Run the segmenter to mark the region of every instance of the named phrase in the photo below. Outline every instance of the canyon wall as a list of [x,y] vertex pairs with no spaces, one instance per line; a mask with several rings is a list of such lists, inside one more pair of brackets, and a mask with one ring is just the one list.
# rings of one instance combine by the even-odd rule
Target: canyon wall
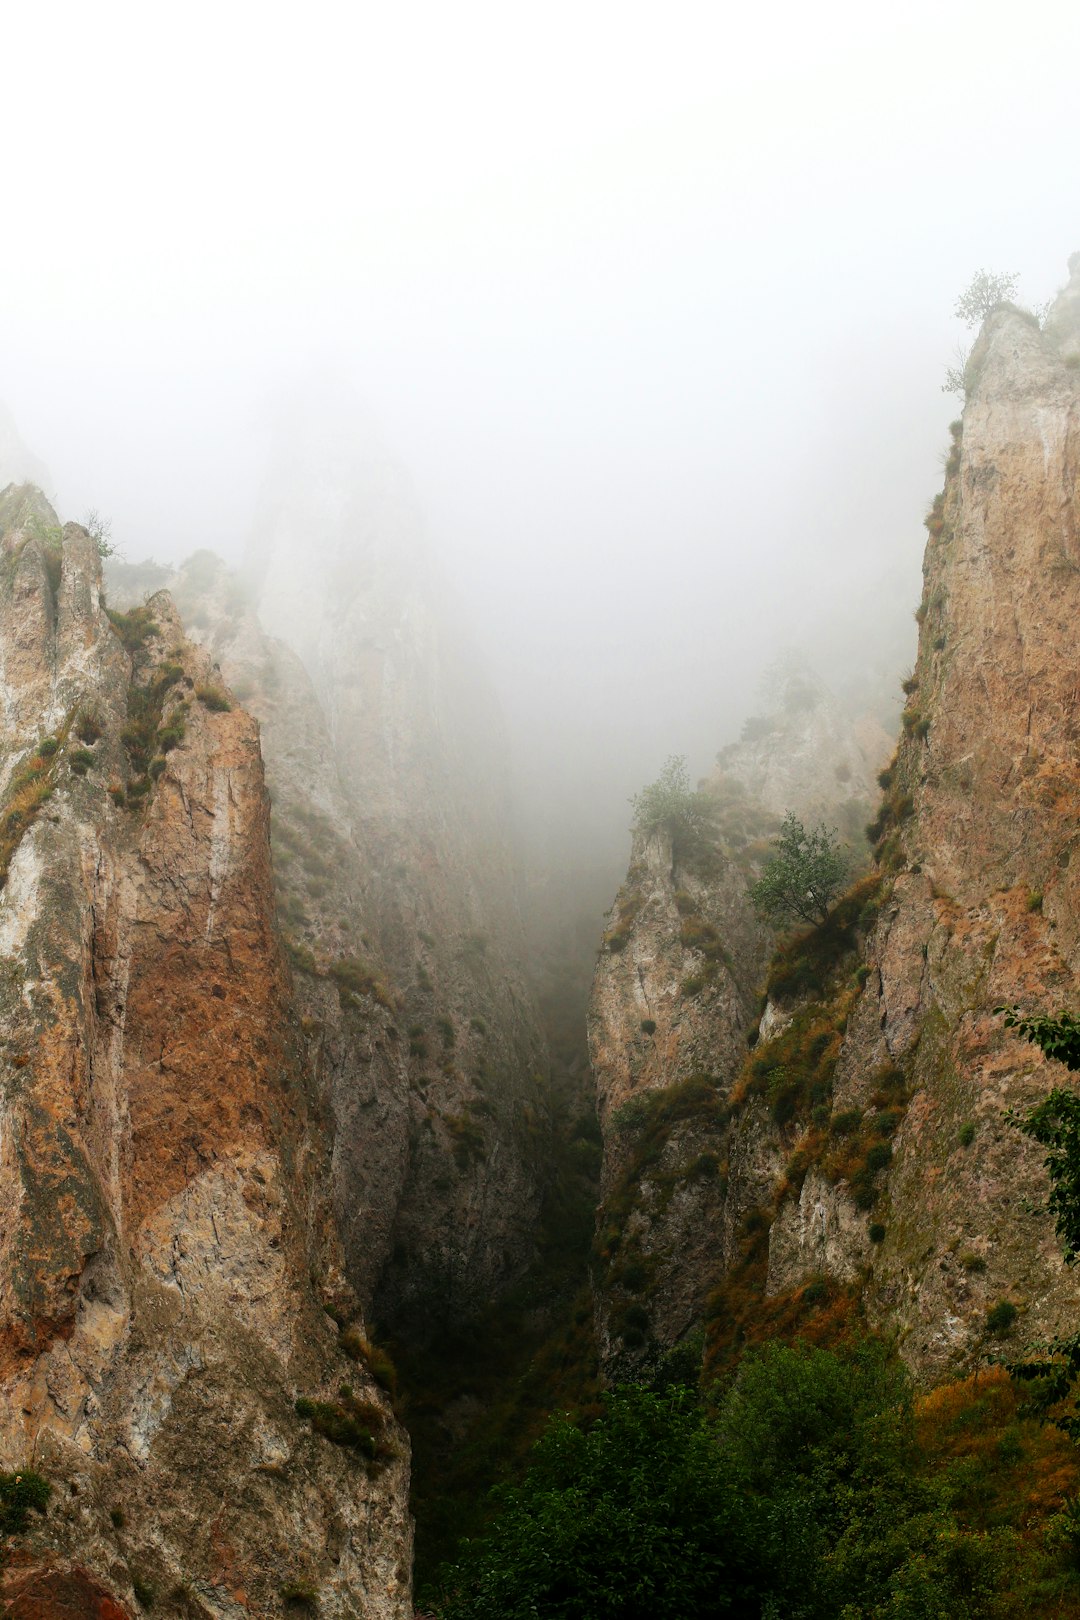
[[[261,509],[248,570],[241,578],[205,552],[168,577],[190,635],[208,649],[259,723],[273,807],[272,836],[278,915],[290,954],[303,1038],[332,1122],[331,1187],[350,1282],[388,1330],[416,1341],[485,1306],[526,1269],[534,1253],[550,1122],[548,1057],[529,981],[510,832],[511,812],[501,717],[433,560],[400,473],[359,435],[314,435],[300,426],[283,447]],[[139,601],[150,582],[144,570],[116,568],[109,575],[115,600]]]
[[[897,1334],[904,1358],[928,1382],[994,1354],[1003,1332],[1028,1343],[1075,1325],[1080,1289],[1063,1263],[1048,1215],[1039,1153],[1008,1121],[1008,1114],[1040,1096],[1054,1079],[1053,1066],[1007,1031],[995,1009],[1008,1002],[1036,1012],[1073,1004],[1080,946],[1077,881],[1077,621],[1080,573],[1077,501],[1080,259],[1072,260],[1072,279],[1044,322],[1006,305],[990,312],[969,363],[963,420],[955,424],[944,489],[929,514],[917,667],[906,681],[900,743],[873,827],[877,867],[837,909],[828,927],[788,942],[767,972],[723,912],[729,868],[706,880],[703,895],[671,893],[667,851],[634,853],[648,896],[615,923],[618,958],[603,957],[593,997],[593,1042],[602,1114],[630,1090],[635,1063],[654,1100],[624,1114],[617,1218],[599,1233],[599,1297],[614,1299],[623,1342],[639,1353],[671,1344],[704,1323],[714,1350],[769,1331],[824,1332],[846,1315]],[[714,960],[715,1008],[687,1014],[675,984],[703,956]],[[748,1000],[734,999],[735,965],[744,961],[768,996],[743,1058],[736,1051]],[[678,1040],[641,1059],[645,992],[652,1007],[673,1007]],[[679,909],[712,921],[715,939],[697,929],[698,956],[673,954]],[[627,1302],[658,1270],[668,1277],[653,1309]],[[668,993],[647,988],[654,963],[663,962]],[[755,762],[758,791],[770,781],[767,762]],[[767,727],[754,745],[768,751]]]
[[205,653],[189,643],[167,594],[128,616],[104,613],[96,544],[74,524],[63,528],[34,489],[9,488],[0,499],[0,726],[0,996],[5,1067],[0,1138],[1,1462],[9,1470],[32,1467],[52,1483],[52,1506],[5,1563],[5,1590],[14,1616],[127,1615],[153,1602],[161,1613],[215,1616],[279,1613],[288,1593],[307,1593],[327,1615],[389,1617],[409,1613],[408,1444],[367,1364],[361,1313],[347,1282],[330,1200],[326,1133],[275,927],[267,800],[256,722],[230,699]]

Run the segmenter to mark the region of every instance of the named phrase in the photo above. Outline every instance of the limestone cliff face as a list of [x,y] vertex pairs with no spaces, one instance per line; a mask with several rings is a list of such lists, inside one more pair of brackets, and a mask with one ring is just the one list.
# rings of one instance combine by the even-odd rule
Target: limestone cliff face
[[[1040,1095],[1056,1078],[1038,1052],[1008,1034],[994,1008],[1009,1002],[1034,1011],[1074,1005],[1080,954],[1080,914],[1077,618],[1080,613],[1080,371],[1080,258],[1072,260],[1072,279],[1044,324],[1006,306],[989,315],[969,363],[967,403],[948,463],[945,489],[929,514],[918,662],[908,681],[900,744],[874,828],[879,869],[847,903],[835,927],[787,952],[738,1084],[729,1090],[730,1025],[693,1031],[691,1063],[715,1049],[713,1087],[669,1095],[634,1123],[612,1224],[600,1235],[602,1274],[617,1303],[613,1327],[664,1343],[701,1309],[682,1306],[666,1324],[678,1251],[654,1212],[671,1208],[689,1233],[699,1301],[711,1280],[710,1333],[737,1344],[750,1293],[760,1322],[805,1324],[857,1300],[870,1322],[897,1333],[906,1360],[926,1382],[973,1364],[997,1345],[987,1313],[1002,1300],[1017,1308],[1014,1343],[1076,1327],[1080,1286],[1063,1264],[1046,1209],[1041,1157],[1006,1117]],[[609,956],[597,976],[593,1039],[603,1099],[628,1096],[634,1062],[609,1055],[641,1041],[633,975]],[[695,1148],[712,1136],[717,1187],[688,1194],[687,1150],[672,1151],[692,1117]],[[671,947],[672,919],[627,947],[645,971]],[[675,1053],[647,1069],[653,1087],[684,1074]],[[654,1313],[625,1305],[633,1287],[661,1285]],[[629,908],[629,936],[664,909],[650,902]]]
[[906,1356],[928,1376],[970,1358],[983,1346],[986,1306],[1006,1298],[1022,1312],[1017,1332],[1030,1339],[1075,1324],[1080,1288],[1064,1266],[1042,1204],[1044,1185],[1037,1152],[1005,1120],[1006,1112],[1036,1098],[1053,1080],[1045,1061],[1005,1032],[992,1009],[1005,1001],[1036,1010],[1073,1006],[1080,955],[1080,880],[1076,828],[1079,795],[1076,625],[1080,602],[1080,540],[1076,485],[1080,454],[1079,352],[1080,260],[1073,258],[1072,278],[1041,333],[1033,319],[1006,308],[990,314],[972,356],[969,394],[942,497],[930,515],[918,665],[890,796],[896,883],[869,952],[870,975],[837,1076],[841,1098],[860,1104],[874,1064],[882,1059],[903,1067],[912,1099],[897,1141],[868,1298],[875,1315],[899,1323]]
[[636,834],[628,877],[616,900],[596,970],[589,1016],[590,1047],[604,1141],[603,1204],[600,1215],[597,1301],[600,1338],[610,1368],[675,1343],[702,1320],[706,1298],[734,1256],[736,1234],[746,1213],[767,1201],[784,1160],[784,1147],[759,1107],[747,1109],[734,1136],[728,1103],[761,1013],[761,991],[776,937],[755,915],[746,893],[784,810],[861,827],[869,805],[874,764],[819,680],[803,670],[782,679],[773,711],[746,724],[743,741],[724,750],[705,788],[707,824],[693,836],[663,828]]
[[[111,624],[102,607],[97,549],[82,529],[60,527],[33,491],[6,491],[0,571],[0,866],[0,1013],[4,1071],[0,1152],[0,1466],[34,1466],[53,1482],[53,1505],[5,1571],[13,1615],[130,1614],[151,1592],[161,1613],[214,1616],[278,1614],[284,1588],[317,1592],[321,1614],[380,1618],[408,1613],[407,1444],[363,1364],[346,1358],[324,1304],[330,1297],[361,1326],[346,1285],[329,1205],[317,1105],[289,1005],[289,975],[274,928],[268,808],[256,722],[229,701],[207,656],[187,642],[168,595]],[[335,1446],[294,1409],[300,1396],[361,1417],[371,1443]]]
[[301,467],[282,466],[261,518],[258,564],[248,591],[207,553],[195,557],[171,582],[191,634],[208,647],[260,723],[273,807],[273,850],[279,914],[290,948],[304,1039],[333,1123],[332,1195],[350,1282],[388,1328],[424,1335],[450,1316],[479,1309],[525,1268],[533,1252],[539,1207],[547,1058],[524,968],[525,952],[507,833],[509,817],[500,721],[490,694],[461,645],[396,472],[336,440],[323,456],[306,446]]

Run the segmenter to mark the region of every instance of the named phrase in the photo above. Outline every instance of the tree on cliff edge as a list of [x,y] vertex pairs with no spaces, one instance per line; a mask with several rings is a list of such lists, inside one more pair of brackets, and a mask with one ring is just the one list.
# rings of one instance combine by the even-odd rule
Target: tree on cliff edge
[[665,826],[675,840],[681,835],[698,832],[704,819],[701,795],[691,789],[685,756],[670,756],[657,779],[632,797],[633,829],[647,834]]
[[959,297],[954,307],[954,314],[969,327],[979,326],[988,313],[999,304],[1013,299],[1019,282],[1019,275],[1015,273],[992,273],[982,269],[976,272],[968,286]]
[[780,835],[774,842],[775,853],[766,863],[759,879],[750,889],[751,900],[758,913],[775,924],[782,925],[794,919],[813,925],[819,925],[827,921],[832,904],[842,891],[848,874],[848,860],[838,846],[836,832],[823,826],[810,830],[790,811],[785,817]]

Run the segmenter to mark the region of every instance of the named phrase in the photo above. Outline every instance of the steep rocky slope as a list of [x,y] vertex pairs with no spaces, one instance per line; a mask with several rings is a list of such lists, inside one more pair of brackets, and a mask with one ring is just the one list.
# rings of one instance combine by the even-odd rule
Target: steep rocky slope
[[[274,862],[280,921],[288,939],[306,1042],[333,1119],[332,1189],[350,1281],[388,1329],[423,1338],[456,1316],[477,1310],[522,1273],[534,1253],[548,1119],[547,1056],[524,967],[525,951],[508,836],[509,808],[500,720],[486,685],[471,663],[396,471],[343,436],[314,444],[302,436],[282,457],[260,521],[257,557],[246,586],[207,553],[198,554],[170,582],[191,635],[208,647],[261,725],[273,811]],[[115,569],[112,589],[138,601],[147,580]]]
[[[326,1135],[289,1002],[289,974],[274,931],[267,800],[256,723],[230,702],[206,655],[187,642],[168,595],[110,623],[100,603],[100,564],[93,541],[73,524],[62,530],[36,491],[9,489],[0,500],[0,652],[3,704],[0,764],[0,954],[4,1076],[0,1141],[0,1465],[36,1468],[53,1483],[53,1506],[5,1567],[13,1616],[126,1615],[154,1600],[158,1612],[212,1616],[279,1614],[287,1592],[309,1592],[325,1615],[389,1617],[408,1612],[407,1446],[386,1399],[366,1370],[361,1317],[342,1274],[341,1253],[327,1197]],[[353,1326],[341,1341],[325,1307]]]
[[[1008,1122],[1008,1113],[1038,1096],[1052,1081],[1043,1058],[1006,1032],[994,1008],[1008,1001],[1036,1011],[1074,1003],[1080,941],[1077,882],[1077,677],[1074,641],[1080,598],[1076,490],[1080,410],[1080,258],[1072,260],[1072,279],[1044,324],[1006,305],[990,313],[967,368],[968,399],[947,466],[945,489],[930,510],[917,668],[908,680],[900,743],[873,828],[878,868],[838,909],[829,927],[791,942],[769,970],[769,999],[749,1053],[736,1067],[732,1004],[690,1031],[686,1062],[669,1036],[655,1059],[636,1065],[651,1089],[636,1118],[623,1112],[628,1139],[600,1237],[599,1290],[616,1330],[607,1347],[671,1344],[694,1321],[706,1322],[713,1350],[771,1330],[826,1333],[853,1310],[898,1336],[905,1359],[927,1382],[980,1360],[1004,1330],[1031,1341],[1075,1324],[1080,1290],[1061,1258],[1045,1208],[1039,1154]],[[605,1112],[632,1087],[646,992],[651,1009],[665,1004],[650,976],[662,961],[673,1007],[677,975],[696,959],[671,957],[674,921],[664,853],[649,867],[652,899],[629,908],[626,953],[601,959],[594,1001],[594,1053]],[[728,986],[724,917],[698,951],[720,959],[715,981]],[[704,916],[724,885],[713,877],[696,909]],[[654,1306],[626,1302],[652,1283]],[[679,1243],[691,1257],[682,1276]]]
[[732,1191],[727,1100],[744,1064],[748,1034],[758,1025],[761,989],[776,938],[754,913],[746,892],[785,810],[861,828],[870,805],[874,763],[819,680],[802,669],[780,678],[773,708],[747,722],[742,741],[725,749],[704,788],[705,824],[691,833],[666,823],[636,832],[628,877],[615,903],[596,971],[589,1017],[590,1046],[604,1141],[604,1196],[598,1241],[597,1298],[603,1348],[610,1368],[676,1342],[702,1320],[707,1297],[734,1251],[735,1231],[747,1208],[760,1202],[778,1171],[778,1149],[742,1142]]

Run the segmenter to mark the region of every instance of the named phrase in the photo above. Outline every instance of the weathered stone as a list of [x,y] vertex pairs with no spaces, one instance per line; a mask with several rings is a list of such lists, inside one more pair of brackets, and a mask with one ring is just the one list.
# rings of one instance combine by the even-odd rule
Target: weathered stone
[[[317,1587],[321,1613],[385,1620],[409,1612],[408,1448],[387,1401],[362,1367],[345,1358],[311,1279],[341,1264],[326,1196],[327,1150],[315,1115],[274,924],[267,799],[256,722],[238,707],[207,704],[197,695],[220,683],[207,655],[187,643],[168,596],[151,599],[145,645],[129,656],[101,607],[97,547],[71,524],[61,538],[9,532],[0,580],[0,664],[3,692],[0,828],[11,850],[0,906],[0,1034],[4,1067],[0,1145],[0,1466],[34,1466],[54,1483],[53,1504],[24,1540],[29,1563],[8,1575],[13,1612],[35,1618],[81,1612],[115,1620],[132,1610],[132,1582],[162,1594],[183,1588],[189,1614],[277,1614],[290,1580]],[[378,1466],[315,1435],[292,1405],[299,1394],[331,1401],[342,1381],[356,1385],[385,1444]],[[140,775],[131,728],[150,704],[154,771]]]

